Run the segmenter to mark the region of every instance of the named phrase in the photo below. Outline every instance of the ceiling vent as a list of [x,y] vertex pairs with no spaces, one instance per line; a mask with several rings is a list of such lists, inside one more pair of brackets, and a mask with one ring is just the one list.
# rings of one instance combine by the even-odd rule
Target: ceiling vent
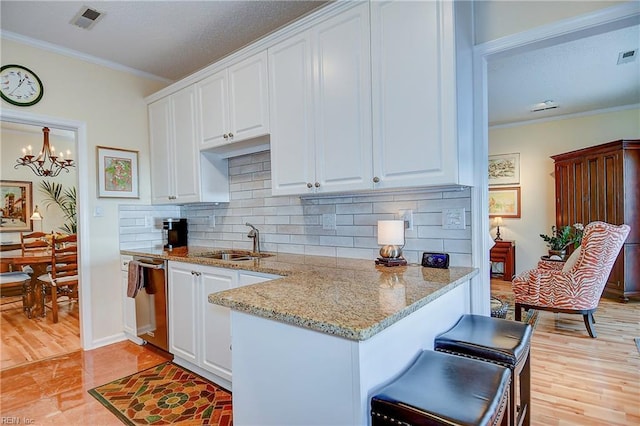
[[544,111],[547,110],[554,109],[558,108],[558,104],[551,100],[545,100],[544,102],[538,103],[532,106],[531,111],[534,112]]
[[90,8],[86,6],[83,6],[70,22],[72,24],[78,27],[89,30],[95,25],[97,21],[101,19],[104,14],[94,9]]
[[633,50],[625,51],[619,53],[617,64],[618,65],[619,65],[635,61],[638,55],[638,49]]

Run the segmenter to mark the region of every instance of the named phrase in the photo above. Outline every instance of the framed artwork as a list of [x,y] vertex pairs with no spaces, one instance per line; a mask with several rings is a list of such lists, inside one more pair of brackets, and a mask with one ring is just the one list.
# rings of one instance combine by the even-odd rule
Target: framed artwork
[[139,198],[138,163],[138,151],[127,150],[98,146],[97,148],[98,168],[98,198]]
[[0,232],[30,232],[33,228],[30,218],[32,214],[32,182],[24,181],[18,181],[0,180],[0,194],[2,198],[1,212],[2,212],[0,224]]
[[498,188],[489,188],[489,217],[517,218],[521,218],[521,196],[520,187],[500,187]]
[[489,156],[488,169],[488,173],[489,177],[488,181],[489,185],[508,185],[519,184],[520,170],[520,166],[519,153],[513,153],[511,154],[505,154]]

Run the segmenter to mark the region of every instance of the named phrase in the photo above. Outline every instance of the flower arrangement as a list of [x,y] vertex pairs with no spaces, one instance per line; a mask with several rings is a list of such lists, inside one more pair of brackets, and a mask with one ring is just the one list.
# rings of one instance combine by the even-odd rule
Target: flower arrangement
[[550,250],[559,251],[565,250],[569,245],[574,244],[574,247],[578,247],[581,243],[584,227],[582,223],[576,223],[572,226],[567,225],[557,229],[555,225],[551,227],[552,232],[550,236],[541,233],[540,236],[546,243]]

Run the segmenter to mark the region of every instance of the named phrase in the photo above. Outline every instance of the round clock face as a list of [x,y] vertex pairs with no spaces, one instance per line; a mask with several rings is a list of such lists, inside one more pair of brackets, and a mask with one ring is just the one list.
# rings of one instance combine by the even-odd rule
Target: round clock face
[[22,66],[16,65],[5,65],[0,68],[0,92],[2,99],[16,106],[30,106],[39,102],[43,95],[44,89],[42,83],[35,73]]

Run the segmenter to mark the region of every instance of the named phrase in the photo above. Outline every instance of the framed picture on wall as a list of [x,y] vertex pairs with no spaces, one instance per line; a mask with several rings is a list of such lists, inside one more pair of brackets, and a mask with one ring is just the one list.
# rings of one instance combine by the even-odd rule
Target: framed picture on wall
[[489,188],[489,217],[517,218],[521,218],[521,196],[520,187],[500,187],[498,188]]
[[139,198],[138,163],[138,151],[128,150],[98,146],[97,148],[98,166],[98,197],[103,198]]
[[0,232],[31,232],[33,228],[32,223],[30,219],[33,212],[32,201],[32,182],[24,181],[18,181],[0,180],[0,194],[2,198]]
[[520,164],[519,153],[513,153],[509,154],[493,155],[489,156],[488,173],[489,178],[488,181],[489,185],[508,185],[519,184],[520,172]]

